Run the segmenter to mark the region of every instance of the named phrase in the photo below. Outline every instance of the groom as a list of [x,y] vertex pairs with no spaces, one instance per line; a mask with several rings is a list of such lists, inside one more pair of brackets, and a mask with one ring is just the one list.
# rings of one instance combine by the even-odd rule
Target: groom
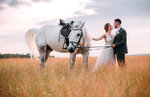
[[126,30],[124,30],[121,26],[121,20],[119,19],[115,19],[114,22],[114,26],[117,30],[116,35],[114,39],[112,47],[114,48],[114,53],[117,57],[119,67],[124,67],[126,65],[125,62],[125,54],[128,53],[127,44],[127,35]]

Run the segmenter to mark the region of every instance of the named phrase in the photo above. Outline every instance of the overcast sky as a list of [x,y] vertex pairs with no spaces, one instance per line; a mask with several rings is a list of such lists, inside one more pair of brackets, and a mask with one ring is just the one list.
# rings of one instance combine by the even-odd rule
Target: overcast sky
[[[104,28],[104,24],[108,22],[112,24],[115,18],[120,18],[122,21],[122,26],[127,32],[128,44],[129,54],[133,54],[150,53],[150,37],[150,1],[148,0],[0,0],[0,53],[28,53],[29,51],[26,45],[25,40],[25,33],[28,29],[33,28],[39,28],[47,24],[58,23],[59,19],[61,18],[67,20],[65,21],[77,20],[81,20],[86,21],[86,24],[88,29],[91,34],[92,37],[97,37],[104,33],[105,33]],[[93,41],[92,45],[103,45],[105,41],[101,40],[103,41],[95,42]],[[52,55],[60,56],[64,55],[53,51]],[[98,51],[91,51],[91,55],[98,55]],[[69,55],[67,54],[66,54],[67,57]]]

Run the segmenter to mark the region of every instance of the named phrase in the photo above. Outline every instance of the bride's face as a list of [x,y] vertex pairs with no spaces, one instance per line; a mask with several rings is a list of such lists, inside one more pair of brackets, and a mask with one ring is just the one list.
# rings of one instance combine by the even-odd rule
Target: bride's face
[[109,25],[109,30],[112,30],[113,29],[112,25]]

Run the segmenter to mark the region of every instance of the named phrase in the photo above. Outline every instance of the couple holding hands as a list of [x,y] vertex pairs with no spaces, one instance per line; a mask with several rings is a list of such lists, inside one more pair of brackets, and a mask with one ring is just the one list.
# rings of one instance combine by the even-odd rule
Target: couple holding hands
[[[126,63],[125,65],[125,54],[128,53],[127,44],[127,34],[125,29],[121,27],[121,23],[122,23],[120,19],[116,19],[114,20],[114,24],[113,26],[109,23],[107,23],[104,25],[104,29],[106,33],[101,36],[97,38],[92,38],[93,40],[98,41],[104,39],[105,41],[105,46],[106,46],[102,51],[99,56],[98,55],[97,61],[94,67],[94,70],[99,69],[97,68],[103,67],[109,64],[115,64],[115,58],[117,58],[118,63],[119,67],[125,67]],[[117,35],[113,35],[111,32],[113,28],[114,25],[115,30],[116,29],[117,29],[116,34]],[[111,47],[106,47],[109,46]]]

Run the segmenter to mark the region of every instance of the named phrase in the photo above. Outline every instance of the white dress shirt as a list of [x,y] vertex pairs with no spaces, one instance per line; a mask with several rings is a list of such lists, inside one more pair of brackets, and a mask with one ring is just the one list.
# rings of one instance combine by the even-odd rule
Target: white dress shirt
[[119,34],[119,29],[120,31],[121,25],[116,31],[116,35]]

